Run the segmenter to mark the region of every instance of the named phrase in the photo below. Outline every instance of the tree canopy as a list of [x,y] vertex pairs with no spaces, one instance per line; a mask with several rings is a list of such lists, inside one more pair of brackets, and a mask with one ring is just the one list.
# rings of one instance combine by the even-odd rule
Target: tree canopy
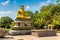
[[46,26],[49,24],[52,24],[52,28],[53,27],[56,25],[60,25],[60,4],[55,4],[57,5],[53,4],[49,4],[46,6],[41,7],[40,12],[39,14],[39,12],[35,12],[33,15],[33,20],[32,18],[34,26],[37,26],[35,27],[40,28],[41,27],[42,29],[42,25],[43,26],[47,25]]
[[0,27],[5,28],[10,28],[10,23],[11,25],[13,21],[10,17],[6,16],[4,18],[3,16],[0,20]]

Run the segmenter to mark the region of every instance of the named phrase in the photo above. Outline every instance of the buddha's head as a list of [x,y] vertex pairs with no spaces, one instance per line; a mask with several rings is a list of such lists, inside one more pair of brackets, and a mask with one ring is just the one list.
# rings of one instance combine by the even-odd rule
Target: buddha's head
[[24,10],[24,6],[22,4],[20,7],[21,10]]

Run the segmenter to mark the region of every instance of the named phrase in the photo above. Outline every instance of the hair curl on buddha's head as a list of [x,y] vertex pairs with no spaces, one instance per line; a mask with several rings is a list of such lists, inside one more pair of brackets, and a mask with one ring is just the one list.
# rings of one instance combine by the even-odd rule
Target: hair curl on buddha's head
[[24,9],[24,5],[21,5],[20,8],[23,7]]

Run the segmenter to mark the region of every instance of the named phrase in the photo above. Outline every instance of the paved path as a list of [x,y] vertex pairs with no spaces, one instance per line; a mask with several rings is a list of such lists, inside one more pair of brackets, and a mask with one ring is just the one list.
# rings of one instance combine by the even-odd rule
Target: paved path
[[28,40],[60,40],[60,33],[58,33],[57,36],[53,36],[45,37],[37,37],[30,35],[25,35],[13,36],[13,39],[11,35],[11,37],[1,38],[0,39],[1,40],[21,40],[19,39],[23,40],[21,39]]

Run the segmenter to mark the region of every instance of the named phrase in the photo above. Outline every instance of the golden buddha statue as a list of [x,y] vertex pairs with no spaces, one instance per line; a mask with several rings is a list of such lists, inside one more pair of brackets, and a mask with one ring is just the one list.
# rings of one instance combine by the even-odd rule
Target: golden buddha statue
[[31,17],[27,17],[27,15],[25,14],[27,14],[25,10],[24,12],[24,6],[22,4],[20,7],[20,10],[18,10],[17,17],[15,18],[20,19],[20,18],[27,19],[31,19]]

